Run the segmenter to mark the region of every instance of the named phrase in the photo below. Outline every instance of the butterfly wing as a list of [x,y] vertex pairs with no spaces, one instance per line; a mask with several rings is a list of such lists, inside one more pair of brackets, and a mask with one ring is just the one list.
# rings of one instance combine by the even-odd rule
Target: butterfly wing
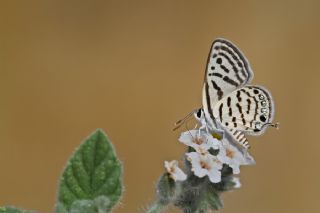
[[225,96],[220,100],[218,101],[213,110],[213,115],[218,123],[229,131],[239,143],[247,147],[249,146],[244,134],[255,135],[259,135],[263,133],[272,121],[274,117],[274,103],[271,95],[268,90],[260,86],[246,86],[236,90]]
[[227,95],[237,89],[242,87],[250,82],[253,77],[253,73],[247,60],[245,57],[237,47],[229,41],[222,39],[216,39],[213,43],[208,57],[206,70],[203,91],[203,108],[207,118],[212,125],[214,125],[213,109],[217,103]]

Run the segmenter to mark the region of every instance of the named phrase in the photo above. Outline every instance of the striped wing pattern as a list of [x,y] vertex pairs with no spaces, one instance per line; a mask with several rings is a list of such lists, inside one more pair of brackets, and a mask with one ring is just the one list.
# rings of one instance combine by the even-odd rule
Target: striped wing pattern
[[213,42],[211,48],[210,53],[208,57],[208,61],[206,69],[205,81],[206,91],[210,96],[210,100],[207,100],[212,107],[227,94],[249,83],[253,77],[253,73],[248,62],[244,56],[237,47],[230,42],[226,40],[222,39],[218,39]]
[[245,147],[248,148],[249,146],[248,142],[244,134],[253,135],[258,135],[262,134],[273,120],[274,114],[273,100],[270,94],[265,88],[258,86],[244,86],[246,87],[240,88],[225,96],[216,104],[213,110],[213,115],[218,122],[224,127],[230,131],[234,136],[237,141]]
[[273,101],[269,92],[261,86],[247,86],[251,81],[253,77],[253,73],[248,61],[238,48],[229,41],[222,39],[216,39],[212,44],[207,63],[203,92],[203,107],[206,119],[211,125],[220,126],[230,132],[236,141],[245,148],[250,147],[244,134],[258,135],[263,133],[268,125],[264,125],[270,123],[273,118]]

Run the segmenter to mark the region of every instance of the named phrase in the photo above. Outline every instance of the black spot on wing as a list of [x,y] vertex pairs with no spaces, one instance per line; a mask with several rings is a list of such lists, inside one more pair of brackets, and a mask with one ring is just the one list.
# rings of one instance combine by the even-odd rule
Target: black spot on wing
[[213,81],[211,81],[214,89],[217,90],[218,100],[220,100],[222,98],[223,94],[222,90],[221,89],[215,82],[216,81],[211,80]]
[[224,81],[236,87],[240,86],[239,85],[238,83],[231,79],[227,76],[224,76],[223,79]]
[[246,122],[244,118],[244,114],[243,113],[242,108],[238,102],[236,105],[240,114],[241,114],[241,116],[243,124],[244,126],[246,123]]
[[241,102],[242,98],[241,100],[241,94],[240,90],[238,90],[236,96],[238,100],[238,102]]
[[229,111],[229,115],[231,118],[232,114],[231,101],[231,97],[228,97],[227,100],[227,104]]
[[260,118],[261,121],[264,122],[266,121],[266,117],[263,115],[261,115]]
[[227,106],[230,107],[231,103],[231,97],[228,97],[227,100]]
[[243,125],[247,124],[246,123],[246,121],[243,117],[242,119]]
[[[213,72],[212,73],[208,73],[208,76],[215,76],[221,78],[226,82],[236,87],[240,86],[239,85],[237,82],[231,79],[227,76],[223,76],[221,73]],[[222,66],[220,67],[228,73],[229,71],[225,66],[221,65]]]
[[246,94],[248,97],[253,98],[253,97],[249,92],[244,89],[241,89],[240,91]]
[[232,120],[233,124],[235,128],[237,127],[236,118],[237,117],[233,117]]
[[219,117],[221,122],[222,122],[222,118],[223,108],[223,104],[221,104],[219,108]]
[[227,73],[229,73],[229,69],[227,69],[224,65],[220,65],[221,69],[222,69]]
[[238,102],[236,105],[238,109],[239,113],[243,115],[242,110],[242,108]]
[[223,75],[219,73],[217,73],[213,72],[215,73],[210,73],[207,75],[211,76],[215,76],[221,78],[223,77]]
[[251,105],[251,101],[248,97],[247,102],[247,114],[249,114]]

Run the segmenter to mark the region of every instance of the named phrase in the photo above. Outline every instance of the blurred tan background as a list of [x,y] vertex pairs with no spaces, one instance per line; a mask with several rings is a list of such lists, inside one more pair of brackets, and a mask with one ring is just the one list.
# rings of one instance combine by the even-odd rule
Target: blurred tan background
[[243,168],[241,172],[242,189],[224,195],[225,208],[220,212],[227,213],[257,212],[261,213],[300,212],[315,213],[320,212],[319,200],[320,188],[319,152],[320,146],[318,133],[319,119],[320,62],[320,1],[212,1],[100,1],[52,0],[34,1],[2,0],[0,4],[0,72],[0,205],[12,204],[24,208],[46,213],[53,212],[56,193],[57,180],[69,156],[82,140],[97,128],[103,128],[112,140],[124,165],[126,190],[121,205],[115,212],[141,212],[154,198],[156,180],[163,171],[163,160],[180,159],[185,148],[176,141],[179,133],[171,131],[174,122],[201,104],[201,91],[206,59],[212,41],[219,36],[232,41],[245,53],[255,72],[254,84],[264,85],[272,91],[276,105],[276,120],[281,123],[280,130],[270,129],[262,137],[251,137],[252,153],[257,162],[256,166]]

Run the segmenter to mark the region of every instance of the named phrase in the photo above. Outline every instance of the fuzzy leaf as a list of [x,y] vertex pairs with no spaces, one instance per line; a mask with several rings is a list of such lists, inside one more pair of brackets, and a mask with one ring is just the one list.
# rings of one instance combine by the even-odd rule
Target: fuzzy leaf
[[0,207],[0,213],[34,213],[33,211],[29,211],[23,210],[13,207]]
[[[56,213],[72,212],[84,212],[80,210],[81,208],[85,212],[92,212],[97,213],[110,211],[113,206],[119,201],[122,191],[122,167],[121,163],[117,158],[116,154],[112,145],[106,135],[102,130],[98,129],[84,141],[71,157],[67,164],[61,177],[58,196],[58,203],[56,206]],[[100,208],[96,206],[102,206]]]

